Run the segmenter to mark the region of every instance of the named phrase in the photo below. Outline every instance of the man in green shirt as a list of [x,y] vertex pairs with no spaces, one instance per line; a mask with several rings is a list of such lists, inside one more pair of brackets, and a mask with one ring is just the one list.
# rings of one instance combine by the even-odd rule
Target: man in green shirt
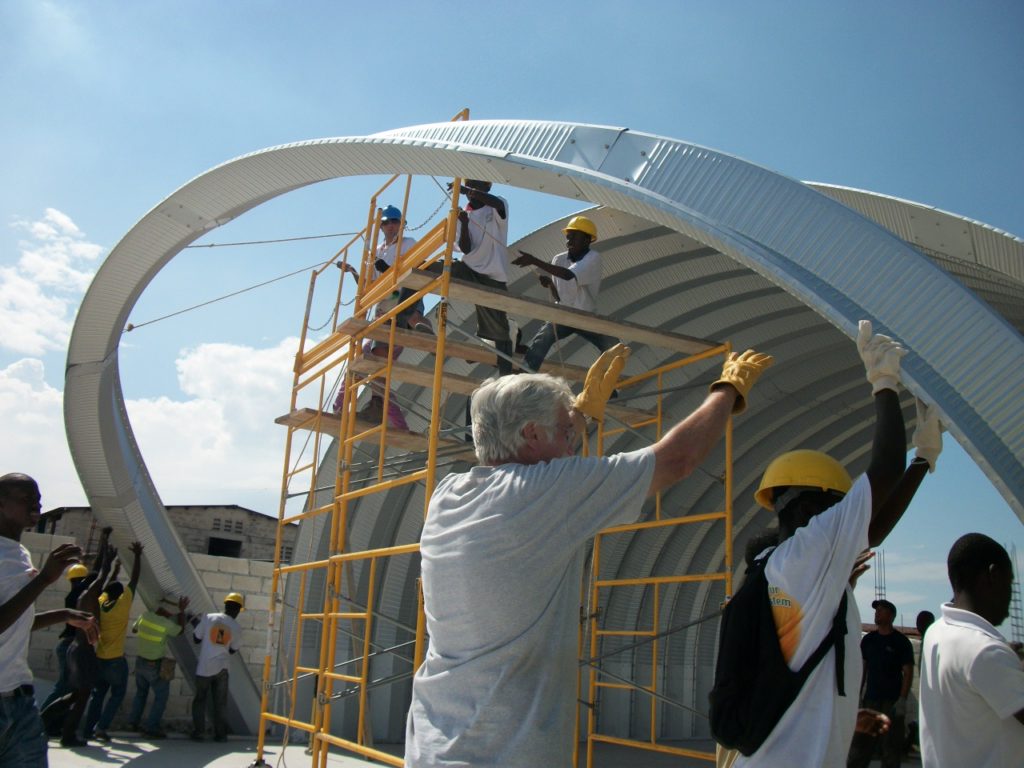
[[[138,731],[148,738],[155,739],[166,737],[166,733],[160,728],[160,723],[168,698],[170,681],[173,677],[173,665],[163,663],[168,639],[181,635],[186,621],[186,611],[189,601],[184,595],[178,599],[178,611],[175,622],[171,620],[172,614],[162,606],[153,611],[147,611],[136,620],[131,629],[138,639],[135,673],[136,691],[129,719],[131,730]],[[154,694],[154,701],[145,723],[141,725],[144,707],[151,687]]]

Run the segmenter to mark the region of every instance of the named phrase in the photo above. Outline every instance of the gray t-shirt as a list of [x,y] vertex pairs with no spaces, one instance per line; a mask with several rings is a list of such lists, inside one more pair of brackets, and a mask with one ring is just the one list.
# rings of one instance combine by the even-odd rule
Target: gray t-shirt
[[496,467],[476,467],[467,473],[448,475],[438,484],[431,499],[421,541],[423,590],[429,643],[425,661],[416,674],[407,725],[406,766],[558,766],[570,763],[574,717],[578,612],[585,542],[604,527],[637,519],[654,473],[654,454],[650,448],[609,457],[569,458],[532,465],[507,464]]

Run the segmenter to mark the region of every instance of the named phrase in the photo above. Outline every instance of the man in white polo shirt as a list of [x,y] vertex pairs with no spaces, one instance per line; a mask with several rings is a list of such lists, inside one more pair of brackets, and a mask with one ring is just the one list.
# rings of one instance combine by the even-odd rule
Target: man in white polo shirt
[[993,539],[980,533],[968,533],[955,542],[947,558],[948,575],[953,589],[953,601],[942,606],[940,618],[930,626],[923,640],[920,696],[920,739],[923,765],[927,768],[963,767],[976,768],[1019,766],[1024,760],[1024,670],[1018,657],[995,627],[1008,618],[1014,572],[1007,551]]
[[31,631],[60,623],[67,623],[84,631],[93,643],[98,638],[99,630],[94,618],[83,612],[66,608],[36,614],[32,605],[46,587],[57,581],[68,566],[81,560],[82,550],[74,544],[62,544],[51,552],[41,570],[34,569],[28,550],[19,543],[22,532],[38,522],[41,505],[41,496],[35,480],[25,474],[11,473],[0,477],[0,768],[33,768],[47,765],[47,741],[39,711],[34,698],[33,678],[27,659]]

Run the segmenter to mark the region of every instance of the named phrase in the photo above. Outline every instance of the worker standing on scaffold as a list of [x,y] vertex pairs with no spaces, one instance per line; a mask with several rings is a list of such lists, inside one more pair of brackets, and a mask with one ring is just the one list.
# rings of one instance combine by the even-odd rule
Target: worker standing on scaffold
[[[566,251],[556,255],[549,264],[524,251],[511,263],[524,267],[535,267],[543,272],[539,277],[541,285],[549,289],[555,304],[588,312],[595,313],[601,278],[601,262],[599,253],[590,246],[597,238],[597,227],[587,216],[578,215],[572,218],[563,230],[566,237]],[[550,348],[559,340],[576,333],[603,352],[614,346],[618,340],[610,336],[545,321],[530,343],[523,362],[530,371],[538,371]]]
[[[456,247],[463,255],[461,261],[453,261],[451,274],[453,278],[474,282],[485,287],[506,290],[509,270],[507,241],[508,233],[508,203],[504,198],[490,193],[491,182],[468,179],[459,191],[469,199],[464,210],[460,211],[455,240]],[[500,377],[512,372],[511,357],[513,350],[506,313],[502,310],[476,305],[477,336],[483,339],[493,341],[498,352],[496,363]],[[434,263],[427,270],[438,275],[442,269],[442,264]]]
[[[373,280],[377,279],[393,266],[398,256],[407,252],[417,243],[414,238],[403,236],[399,242],[403,212],[392,204],[380,210],[380,229],[384,237],[375,254]],[[423,315],[424,305],[421,299],[396,315],[395,321],[398,328],[432,333],[432,328]],[[383,385],[375,382],[371,385],[372,396],[370,401],[359,414],[371,422],[380,422],[383,414]],[[411,289],[402,288],[376,305],[374,316],[378,318],[414,293]],[[392,397],[388,400],[388,423],[390,427],[407,430],[408,426],[401,408]],[[386,359],[389,349],[387,342],[366,339],[362,347],[364,356],[372,355]],[[336,414],[344,406],[345,388],[343,383],[336,398],[333,409]],[[396,344],[393,359],[397,360],[404,348]],[[358,273],[351,265],[345,264],[345,269],[358,279]]]

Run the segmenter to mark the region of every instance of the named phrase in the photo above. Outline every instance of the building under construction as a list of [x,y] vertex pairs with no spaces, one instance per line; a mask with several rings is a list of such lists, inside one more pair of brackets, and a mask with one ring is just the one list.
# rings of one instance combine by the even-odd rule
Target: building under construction
[[[64,404],[71,449],[92,507],[120,543],[138,538],[146,547],[148,567],[140,591],[145,599],[174,588],[203,610],[216,605],[179,547],[124,410],[117,362],[118,344],[131,308],[154,274],[188,244],[276,195],[331,178],[366,174],[390,179],[370,197],[361,232],[312,273],[290,403],[282,403],[279,421],[287,431],[278,525],[301,524],[290,562],[278,558],[262,682],[233,665],[230,704],[235,729],[310,743],[312,764],[323,766],[329,750],[341,749],[399,766],[412,675],[425,650],[417,544],[430,491],[444,473],[463,470],[475,461],[466,436],[466,398],[494,370],[496,350],[473,337],[473,305],[506,310],[528,339],[543,320],[621,338],[634,349],[605,423],[586,436],[584,450],[595,456],[647,446],[699,403],[732,347],[768,350],[777,361],[751,408],[697,473],[646,505],[638,523],[604,531],[591,544],[586,582],[580,585],[578,728],[581,763],[599,742],[699,759],[712,759],[706,716],[717,638],[716,612],[730,591],[745,542],[772,522],[752,496],[766,462],[787,447],[825,450],[856,474],[866,468],[873,413],[852,338],[864,317],[909,348],[902,365],[908,390],[936,404],[947,427],[1024,519],[1024,420],[1020,371],[1024,369],[1024,242],[984,225],[921,205],[856,190],[803,183],[713,150],[620,128],[528,121],[469,121],[462,115],[452,122],[271,148],[225,163],[188,183],[150,211],[109,254],[82,304],[70,346]],[[545,298],[528,270],[510,279],[507,294],[450,278],[461,179],[479,179],[576,200],[599,230],[603,277],[599,315],[558,307]],[[455,184],[435,220],[381,278],[371,279],[383,202],[408,202],[414,176]],[[579,383],[596,352],[572,336],[551,354],[543,369]],[[544,255],[562,251],[561,218],[509,246]],[[434,333],[398,328],[396,315],[420,298],[426,300]],[[366,420],[358,411],[374,391],[385,399],[380,417]],[[391,400],[404,411],[408,429],[393,426],[387,416]],[[388,343],[388,356],[363,355],[366,339]],[[402,289],[401,299],[382,314],[372,308]],[[905,391],[905,419],[913,425],[912,395]]]

